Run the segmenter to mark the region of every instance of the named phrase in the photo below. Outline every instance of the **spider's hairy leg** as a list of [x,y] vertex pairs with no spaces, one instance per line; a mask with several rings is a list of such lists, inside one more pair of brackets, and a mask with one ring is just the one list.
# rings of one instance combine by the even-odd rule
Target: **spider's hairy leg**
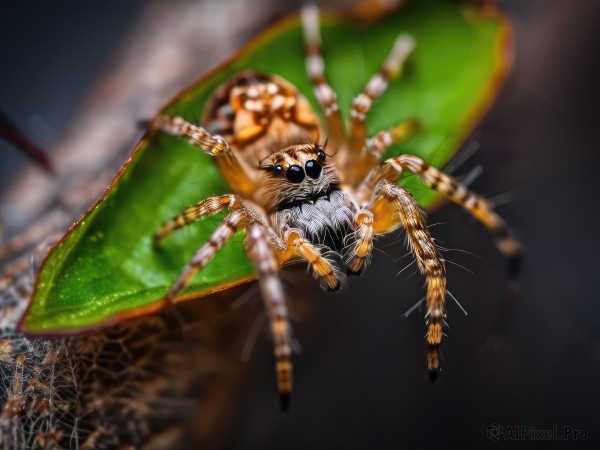
[[246,249],[258,277],[260,289],[269,318],[272,335],[274,342],[274,352],[276,360],[276,370],[277,380],[280,396],[281,408],[285,410],[289,409],[290,398],[292,389],[292,342],[288,311],[281,282],[278,276],[279,265],[262,226],[252,221],[247,228],[247,235],[245,241]]
[[200,247],[172,285],[167,292],[165,299],[172,304],[177,296],[184,291],[198,271],[205,267],[218,251],[220,251],[227,242],[245,222],[251,219],[244,209],[236,209],[227,215],[221,223],[217,227],[207,242]]
[[214,215],[222,211],[226,208],[232,210],[246,207],[238,196],[233,194],[227,194],[229,195],[214,196],[203,200],[194,205],[187,208],[180,214],[162,225],[154,237],[154,244],[158,245],[162,239],[175,230],[208,216]]
[[375,183],[382,179],[396,183],[404,169],[417,174],[426,185],[442,194],[455,203],[465,208],[491,232],[500,251],[510,259],[511,271],[517,271],[522,250],[522,246],[516,238],[510,226],[496,213],[488,200],[470,190],[454,178],[424,162],[421,158],[411,155],[403,155],[388,159],[372,172],[367,179],[367,183]]
[[365,178],[379,162],[382,155],[394,144],[403,141],[419,129],[420,125],[416,119],[408,119],[397,124],[393,127],[379,132],[374,136],[366,141],[363,152],[358,163],[352,166],[354,183],[358,185],[357,192],[357,196],[362,199],[368,199],[373,191],[374,187],[364,183]]
[[320,279],[324,283],[323,287],[330,291],[335,291],[340,289],[342,283],[339,271],[330,261],[321,254],[320,250],[305,238],[301,230],[293,228],[286,232],[284,239],[287,245],[287,251],[282,254],[282,259],[286,260],[292,258],[297,255],[308,262],[316,278]]
[[345,262],[347,266],[347,271],[349,275],[360,275],[370,263],[372,256],[374,233],[373,224],[374,220],[373,215],[369,210],[363,208],[357,215],[355,219],[355,227],[354,242],[345,258]]
[[151,129],[159,130],[165,133],[180,137],[187,138],[190,144],[201,149],[206,153],[214,158],[219,167],[221,173],[230,186],[234,187],[237,192],[244,196],[248,195],[254,192],[256,188],[256,182],[249,174],[247,169],[231,149],[223,137],[217,135],[213,135],[203,128],[193,124],[178,116],[157,115],[152,121],[150,125]]
[[229,150],[229,146],[221,136],[214,136],[203,128],[193,124],[178,116],[174,116],[158,115],[152,120],[151,125],[152,129],[160,130],[171,135],[187,138],[191,144],[202,149],[206,153],[212,156],[217,156]]
[[350,150],[355,153],[362,151],[367,137],[366,123],[365,119],[374,101],[383,94],[387,87],[390,80],[401,72],[404,63],[415,47],[415,41],[413,37],[407,34],[403,34],[398,36],[390,53],[377,73],[371,77],[359,95],[353,99],[350,115]]
[[341,148],[346,141],[343,122],[337,102],[337,96],[332,87],[328,83],[324,71],[324,60],[321,51],[321,40],[318,7],[312,3],[303,7],[302,12],[302,20],[306,53],[306,65],[309,78],[314,87],[315,96],[322,107],[325,115],[328,132],[328,137],[330,142],[334,148]]
[[370,158],[378,162],[382,155],[394,144],[405,140],[419,128],[419,123],[414,119],[409,119],[399,123],[392,128],[378,132],[375,136],[367,140],[366,147],[366,158]]
[[420,272],[426,276],[427,282],[426,305],[427,332],[426,339],[428,345],[427,366],[431,378],[434,379],[439,370],[439,355],[445,315],[446,279],[445,262],[428,230],[423,213],[418,203],[410,193],[401,186],[382,181],[376,188],[368,208],[374,214],[373,229],[376,234],[382,234],[390,231],[402,225],[406,231],[409,244],[416,257]]

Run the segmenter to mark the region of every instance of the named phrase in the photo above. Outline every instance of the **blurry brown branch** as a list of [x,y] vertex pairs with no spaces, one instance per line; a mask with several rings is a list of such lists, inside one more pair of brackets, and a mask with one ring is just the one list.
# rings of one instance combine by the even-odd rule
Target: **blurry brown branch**
[[44,150],[26,136],[12,121],[4,112],[0,110],[0,137],[11,143],[18,149],[22,151],[32,159],[37,164],[48,172],[52,172],[52,166]]

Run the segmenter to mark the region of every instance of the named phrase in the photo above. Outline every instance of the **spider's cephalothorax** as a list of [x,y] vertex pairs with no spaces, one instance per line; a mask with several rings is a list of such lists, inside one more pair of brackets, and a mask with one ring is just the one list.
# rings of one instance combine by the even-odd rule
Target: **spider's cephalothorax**
[[[414,121],[406,120],[369,138],[366,129],[366,117],[374,100],[382,95],[391,79],[398,74],[415,45],[411,36],[401,35],[380,68],[353,102],[347,132],[337,104],[336,94],[326,81],[321,51],[317,8],[307,7],[303,12],[308,74],[325,115],[323,124],[305,98],[288,82],[279,77],[245,71],[233,77],[218,89],[206,107],[202,128],[176,116],[158,116],[151,122],[154,129],[185,138],[213,157],[233,193],[204,199],[162,226],[154,238],[157,243],[175,229],[225,210],[230,211],[208,241],[202,245],[165,296],[171,302],[238,230],[245,230],[245,246],[258,278],[274,341],[278,383],[283,405],[288,403],[292,386],[292,345],[288,311],[277,272],[284,263],[299,259],[307,262],[314,275],[327,290],[337,290],[341,285],[344,276],[339,266],[343,264],[349,274],[359,274],[369,265],[375,237],[403,226],[420,270],[426,277],[427,367],[432,376],[439,371],[439,353],[445,317],[446,279],[445,263],[426,225],[424,214],[413,196],[396,182],[405,170],[418,174],[424,183],[466,209],[493,233],[500,250],[512,258],[518,258],[521,249],[505,222],[493,211],[490,203],[449,176],[412,155],[403,155],[380,161],[381,155],[394,143],[402,140],[414,130]],[[324,145],[317,143],[322,136],[329,138]]]
[[298,144],[277,151],[268,157],[268,161],[263,161],[259,168],[270,173],[265,180],[260,195],[268,202],[266,206],[271,211],[273,225],[281,234],[292,228],[298,228],[307,240],[315,244],[322,245],[336,252],[342,252],[345,246],[349,246],[354,227],[353,222],[357,209],[340,185],[334,163],[328,161],[325,149],[317,144]]

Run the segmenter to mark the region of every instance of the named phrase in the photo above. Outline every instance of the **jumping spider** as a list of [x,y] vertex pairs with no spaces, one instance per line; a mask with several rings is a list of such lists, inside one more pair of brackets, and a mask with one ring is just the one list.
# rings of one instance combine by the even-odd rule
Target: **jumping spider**
[[[416,124],[406,121],[368,138],[365,120],[373,101],[384,92],[390,79],[398,74],[414,47],[413,37],[400,35],[382,66],[352,103],[347,134],[336,100],[336,94],[326,81],[320,47],[319,17],[317,7],[306,7],[302,13],[308,72],[317,99],[323,108],[326,124],[322,123],[307,101],[294,86],[280,77],[248,71],[236,75],[217,90],[207,105],[202,128],[176,116],[157,116],[152,123],[153,129],[189,139],[190,143],[211,155],[234,193],[206,198],[164,224],[154,237],[156,244],[176,229],[225,210],[230,211],[206,243],[201,246],[165,296],[171,302],[239,229],[245,230],[245,246],[258,278],[274,341],[277,381],[283,407],[288,404],[292,388],[292,340],[287,306],[278,272],[283,264],[296,259],[305,260],[326,290],[339,290],[344,277],[331,254],[336,253],[351,275],[358,275],[370,264],[374,237],[404,227],[420,271],[426,276],[427,368],[433,377],[439,369],[439,352],[445,317],[446,277],[445,263],[427,227],[424,214],[414,197],[397,183],[405,169],[419,175],[424,183],[466,209],[493,233],[500,251],[515,259],[521,250],[506,223],[493,211],[490,203],[451,177],[412,155],[403,155],[379,162],[385,150],[411,133]],[[315,141],[325,134],[329,137],[325,146]]]

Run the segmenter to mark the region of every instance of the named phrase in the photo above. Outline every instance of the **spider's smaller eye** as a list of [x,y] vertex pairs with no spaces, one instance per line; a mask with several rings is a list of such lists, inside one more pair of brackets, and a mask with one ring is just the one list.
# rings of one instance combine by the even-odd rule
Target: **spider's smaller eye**
[[326,155],[324,151],[322,150],[318,150],[317,153],[317,157],[320,162],[324,162],[326,158]]
[[314,160],[310,160],[306,162],[305,169],[306,173],[310,178],[314,179],[318,179],[321,173],[322,169],[321,165],[318,161]]
[[291,165],[287,170],[286,175],[287,179],[292,182],[297,183],[299,183],[304,180],[305,176],[304,170],[298,165]]
[[275,165],[273,168],[273,172],[275,175],[279,175],[283,173],[283,167],[280,165]]

